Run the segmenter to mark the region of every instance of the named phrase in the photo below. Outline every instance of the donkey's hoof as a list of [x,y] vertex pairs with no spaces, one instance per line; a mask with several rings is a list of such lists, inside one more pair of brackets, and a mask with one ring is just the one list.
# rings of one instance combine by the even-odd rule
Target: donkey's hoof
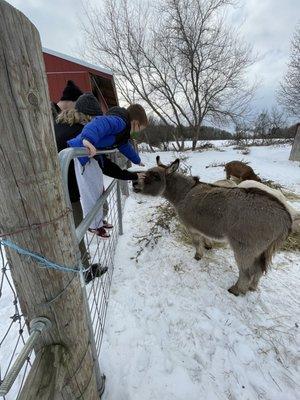
[[197,253],[196,253],[194,257],[194,259],[198,261],[201,260],[202,256]]
[[236,296],[239,296],[240,293],[237,287],[235,286],[237,285],[234,285],[228,289],[228,292]]
[[250,286],[249,289],[249,291],[253,291],[251,292],[257,291],[257,285],[256,287],[252,286]]

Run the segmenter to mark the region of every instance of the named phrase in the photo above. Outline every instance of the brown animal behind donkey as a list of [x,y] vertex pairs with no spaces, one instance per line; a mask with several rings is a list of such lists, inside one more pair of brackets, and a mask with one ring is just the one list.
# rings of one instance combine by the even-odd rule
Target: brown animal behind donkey
[[234,187],[230,188],[220,187],[198,181],[191,177],[176,172],[179,166],[179,159],[175,161],[168,167],[160,163],[159,157],[156,158],[158,166],[150,169],[146,172],[145,177],[140,178],[134,185],[134,191],[154,196],[162,195],[173,204],[181,221],[192,235],[197,257],[201,258],[203,251],[203,243],[201,235],[219,241],[228,241],[233,251],[239,270],[239,277],[235,285],[228,289],[235,295],[244,294],[249,290],[256,290],[260,278],[267,268],[275,251],[279,248],[291,231],[292,221],[290,214],[282,203],[270,194],[255,188],[244,188]]
[[261,180],[254,172],[252,168],[243,162],[239,161],[231,161],[225,165],[226,177],[226,179],[230,179],[231,176],[237,178],[242,181],[249,180],[254,180],[260,182],[261,182]]

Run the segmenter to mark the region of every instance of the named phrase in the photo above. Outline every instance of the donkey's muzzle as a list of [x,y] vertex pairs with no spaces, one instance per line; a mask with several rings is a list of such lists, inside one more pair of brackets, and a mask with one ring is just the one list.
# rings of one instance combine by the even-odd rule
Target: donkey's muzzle
[[133,189],[133,191],[137,193],[141,191],[140,187],[139,189],[139,184],[138,180],[134,180],[136,181],[132,181]]

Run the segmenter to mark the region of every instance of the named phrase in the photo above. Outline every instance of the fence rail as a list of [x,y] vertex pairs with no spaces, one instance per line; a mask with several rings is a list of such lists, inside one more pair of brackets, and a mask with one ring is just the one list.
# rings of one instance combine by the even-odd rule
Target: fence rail
[[[94,361],[97,378],[98,392],[102,393],[104,389],[104,377],[100,374],[99,361],[100,353],[103,336],[110,289],[112,281],[114,262],[114,256],[119,234],[122,234],[122,211],[124,203],[122,196],[121,185],[119,181],[113,180],[89,213],[76,228],[76,236],[79,243],[84,241],[85,251],[82,255],[80,270],[82,288],[88,313],[88,321]],[[21,314],[16,291],[10,276],[9,269],[2,244],[0,250],[1,275],[0,280],[0,316],[1,320],[0,337],[0,348],[1,352],[0,361],[0,397],[6,400],[17,400],[31,364],[30,355],[35,338],[40,332],[33,329],[28,337],[28,322]],[[106,218],[113,226],[109,240],[104,240],[95,235],[88,232],[89,225],[99,210],[105,203],[107,210]],[[68,191],[68,171],[70,163],[74,158],[88,154],[85,149],[70,149],[64,150],[59,154],[61,169],[67,204],[71,207],[70,197]],[[86,276],[83,269],[88,265],[97,266],[91,270],[92,279],[86,284]],[[96,154],[107,154],[116,155],[117,149],[108,151],[100,151]],[[99,277],[99,272],[103,267],[107,267],[107,272]]]
[[[24,317],[21,312],[17,294],[10,273],[10,267],[6,259],[4,247],[1,243],[0,246],[0,258],[1,268],[0,291],[0,314],[1,318],[0,329],[0,373],[1,391],[2,389],[2,383],[7,377],[12,365],[16,359],[18,354],[26,343],[28,337],[28,333]],[[1,394],[5,400],[14,400],[19,398],[20,391],[23,385],[24,381],[32,362],[32,358],[30,354],[27,357],[19,374],[12,386],[11,392],[13,392],[12,396],[6,398],[5,393]]]

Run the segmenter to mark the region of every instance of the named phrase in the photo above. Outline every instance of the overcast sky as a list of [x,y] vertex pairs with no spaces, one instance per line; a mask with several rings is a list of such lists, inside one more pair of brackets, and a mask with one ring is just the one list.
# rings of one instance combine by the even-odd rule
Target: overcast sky
[[[254,49],[260,56],[259,60],[252,69],[250,73],[250,79],[258,78],[262,83],[256,94],[255,105],[256,109],[269,108],[276,103],[275,92],[285,71],[289,56],[290,40],[296,26],[300,21],[300,0],[244,0],[239,8],[234,11],[232,15],[233,25],[241,26],[241,30],[246,40],[253,45]],[[7,1],[23,12],[35,25],[41,34],[42,46],[77,57],[79,56],[76,44],[81,41],[80,18],[82,11],[81,0],[9,0]],[[97,2],[102,0],[93,0]]]

